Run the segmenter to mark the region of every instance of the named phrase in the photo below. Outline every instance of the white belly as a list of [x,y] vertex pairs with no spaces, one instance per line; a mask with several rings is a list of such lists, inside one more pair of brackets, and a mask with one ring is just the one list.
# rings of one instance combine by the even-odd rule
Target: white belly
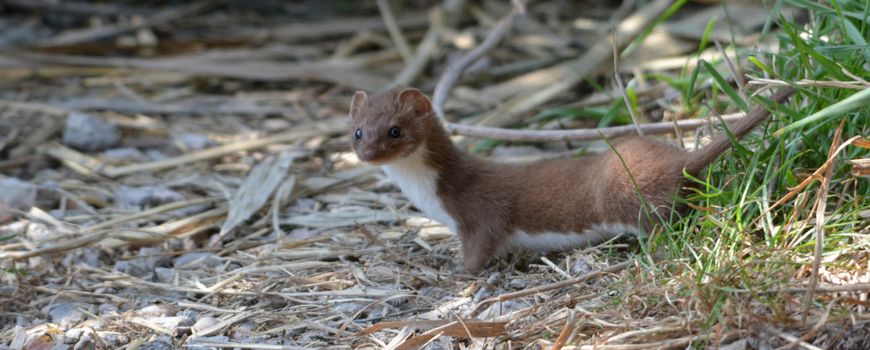
[[404,195],[420,210],[428,217],[448,226],[455,235],[456,232],[456,223],[445,209],[442,201],[437,194],[437,188],[438,172],[426,164],[423,157],[425,151],[422,147],[411,155],[397,161],[382,166],[382,168],[391,181],[399,187]]
[[522,230],[516,230],[510,237],[502,249],[502,253],[509,251],[521,250],[534,251],[560,251],[586,247],[609,240],[622,234],[626,234],[637,235],[641,234],[640,230],[634,226],[621,224],[603,224],[593,226],[592,229],[580,233],[574,232],[549,232],[529,233]]

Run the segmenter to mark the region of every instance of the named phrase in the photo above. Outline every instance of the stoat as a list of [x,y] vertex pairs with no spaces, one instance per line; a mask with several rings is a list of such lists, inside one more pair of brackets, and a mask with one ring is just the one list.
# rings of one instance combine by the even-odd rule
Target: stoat
[[[388,176],[411,202],[427,216],[448,226],[460,238],[464,267],[471,271],[480,270],[493,256],[513,250],[552,251],[586,246],[625,233],[640,233],[686,209],[674,200],[689,183],[683,173],[696,175],[732,145],[727,135],[721,134],[700,150],[688,152],[649,137],[640,136],[615,139],[613,150],[597,155],[522,164],[503,164],[471,155],[454,146],[426,96],[416,89],[406,87],[371,96],[357,90],[352,99],[350,113],[352,121],[352,147],[360,160],[380,165]],[[736,138],[746,134],[770,114],[765,108],[757,108],[728,127]],[[792,93],[788,88],[776,94],[772,100],[780,103]]]

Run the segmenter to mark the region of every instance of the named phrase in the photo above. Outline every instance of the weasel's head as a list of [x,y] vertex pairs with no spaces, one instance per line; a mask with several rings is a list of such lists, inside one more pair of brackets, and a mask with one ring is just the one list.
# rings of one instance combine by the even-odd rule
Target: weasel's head
[[369,97],[364,91],[357,91],[354,95],[352,100],[349,114],[352,120],[351,139],[353,148],[360,160],[377,164],[389,163],[410,155],[422,145],[433,128],[440,127],[432,109],[429,99],[418,90],[411,88],[390,91]]

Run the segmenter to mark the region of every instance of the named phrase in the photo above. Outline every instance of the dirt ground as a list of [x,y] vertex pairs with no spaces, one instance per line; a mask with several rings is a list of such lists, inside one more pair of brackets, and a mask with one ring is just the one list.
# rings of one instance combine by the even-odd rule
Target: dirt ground
[[[632,257],[641,251],[630,237],[570,253],[510,255],[476,275],[461,270],[459,243],[445,227],[422,216],[376,167],[359,162],[350,150],[347,112],[352,92],[410,84],[429,94],[453,65],[481,43],[503,17],[513,20],[503,41],[465,71],[445,102],[448,120],[497,127],[513,126],[546,107],[611,105],[624,99],[615,89],[611,37],[626,45],[641,33],[626,29],[626,18],[649,24],[667,9],[668,1],[534,1],[520,14],[509,1],[283,2],[279,1],[105,2],[2,0],[0,8],[0,112],[0,228],[0,349],[268,349],[335,348],[448,349],[531,348],[623,349],[670,348],[769,349],[795,339],[728,324],[707,328],[688,296],[648,282],[658,278]],[[687,60],[671,59],[693,53],[710,16],[722,15],[722,6],[694,1],[648,36],[616,69],[626,76],[641,71],[680,70]],[[457,143],[505,160],[540,158],[578,148],[606,149],[604,142],[564,142],[532,147],[463,137]],[[737,30],[713,31],[715,39],[740,45],[753,41],[767,15],[750,1],[731,8]],[[638,96],[647,124],[679,118],[656,102],[674,98],[674,91],[661,84],[640,85]],[[851,349],[870,348],[869,329],[846,328],[830,333],[855,342]],[[596,121],[577,119],[522,124],[533,127],[595,128]],[[554,87],[554,81],[566,83],[536,103],[523,98]],[[597,90],[583,83],[585,75],[605,88]]]

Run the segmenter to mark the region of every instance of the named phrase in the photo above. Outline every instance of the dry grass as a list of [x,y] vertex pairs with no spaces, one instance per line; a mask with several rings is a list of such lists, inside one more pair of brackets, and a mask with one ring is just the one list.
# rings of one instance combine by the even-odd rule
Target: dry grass
[[[694,50],[709,37],[742,45],[756,37],[766,16],[748,31],[727,35],[692,25],[719,5],[692,4],[649,34],[636,27],[609,35],[610,14],[649,24],[668,16],[667,0],[629,8],[584,4],[589,12],[571,20],[558,14],[579,5],[555,1],[529,4],[521,11],[495,1],[466,4],[466,24],[455,23],[450,7],[388,9],[389,1],[364,6],[369,17],[273,27],[264,35],[236,9],[197,3],[184,8],[189,23],[153,10],[140,25],[113,25],[106,31],[69,29],[0,55],[0,102],[0,171],[44,186],[48,204],[0,215],[0,265],[4,270],[0,301],[0,347],[36,349],[54,342],[69,341],[69,331],[49,321],[53,305],[75,303],[85,315],[74,327],[125,335],[129,350],[167,334],[178,347],[266,349],[329,348],[472,348],[627,349],[748,348],[860,349],[870,345],[868,218],[860,158],[854,157],[855,176],[832,171],[837,155],[855,156],[867,143],[856,126],[826,141],[832,152],[812,169],[798,169],[807,183],[749,198],[767,203],[765,213],[753,212],[751,228],[739,232],[730,213],[740,206],[720,207],[699,200],[697,217],[637,240],[624,238],[586,249],[547,255],[513,254],[474,276],[460,270],[458,242],[444,227],[421,216],[378,169],[358,162],[349,150],[345,127],[349,96],[357,87],[373,90],[401,81],[432,91],[442,71],[449,72],[451,52],[467,51],[485,37],[501,15],[514,22],[511,34],[489,49],[488,59],[440,92],[456,134],[494,136],[467,124],[513,126],[520,120],[530,129],[549,129],[551,139],[567,141],[533,150],[490,141],[456,140],[474,150],[492,149],[510,159],[547,157],[579,149],[602,149],[602,143],[569,143],[561,129],[597,126],[584,117],[630,122],[629,115],[659,134],[679,130],[679,141],[694,146],[702,137],[676,122],[703,111],[701,98],[649,76],[675,73],[698,57],[728,57],[730,50]],[[60,143],[63,118],[75,110],[97,115],[121,128],[123,145],[165,153],[147,160],[114,160],[102,152],[81,152]],[[129,210],[112,201],[118,187],[157,185],[179,192],[185,199]],[[168,327],[141,310],[150,305],[165,305],[172,315],[192,311],[218,320],[202,327]],[[112,44],[89,45],[102,36],[128,40],[138,30],[162,33],[159,45],[136,44],[139,51],[112,59]],[[590,72],[613,77],[613,38],[623,47],[640,38],[618,65],[632,92],[626,95],[609,79],[589,79]],[[796,85],[814,88],[865,89],[866,81],[802,80]],[[828,224],[831,242],[818,251],[817,270],[805,239]],[[189,132],[205,135],[215,144],[200,150],[186,149],[177,136]],[[772,226],[791,240],[774,247],[763,246],[750,232],[768,232]],[[720,60],[716,67],[732,82],[747,63]],[[87,11],[132,11],[123,5],[88,3]],[[766,76],[747,83],[771,88],[789,81]],[[719,82],[707,75],[691,88],[707,91]],[[738,112],[710,95],[712,112]],[[199,51],[183,48],[187,34],[208,49]],[[4,14],[14,21],[34,15],[22,10]],[[602,85],[598,92],[576,87],[583,81]],[[202,252],[200,260],[181,266],[178,260]],[[736,14],[753,13],[752,5],[734,7]],[[173,23],[173,33],[160,32],[154,26]],[[823,191],[813,187],[811,179],[824,179]],[[263,23],[282,20],[257,12]],[[117,306],[118,312],[102,312],[101,304]],[[308,11],[339,12],[301,4]],[[139,271],[129,266],[145,266],[164,270]],[[111,349],[99,336],[93,346]],[[719,245],[734,246],[726,257]],[[48,5],[36,15],[59,10]],[[544,107],[553,113],[529,114]]]

